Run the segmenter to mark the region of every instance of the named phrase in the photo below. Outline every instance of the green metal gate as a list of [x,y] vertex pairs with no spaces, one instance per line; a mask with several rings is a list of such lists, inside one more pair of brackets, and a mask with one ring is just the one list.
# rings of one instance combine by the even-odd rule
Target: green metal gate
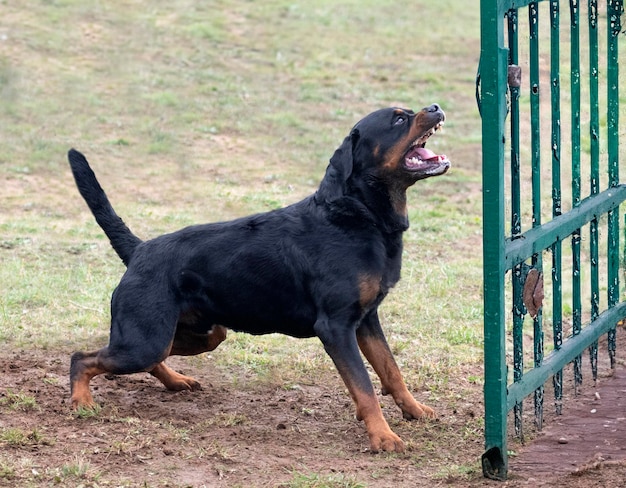
[[620,249],[619,206],[626,198],[626,186],[619,180],[619,88],[618,43],[622,27],[623,0],[577,1],[481,0],[481,57],[477,88],[483,135],[483,232],[484,282],[485,452],[482,458],[484,476],[495,479],[507,479],[507,419],[510,410],[516,435],[523,437],[522,425],[524,398],[534,395],[534,421],[540,430],[543,419],[544,383],[552,376],[556,414],[562,413],[563,369],[572,363],[574,389],[582,380],[582,354],[588,349],[594,381],[597,373],[598,340],[606,334],[611,368],[614,364],[616,324],[626,318],[626,301],[619,291]]

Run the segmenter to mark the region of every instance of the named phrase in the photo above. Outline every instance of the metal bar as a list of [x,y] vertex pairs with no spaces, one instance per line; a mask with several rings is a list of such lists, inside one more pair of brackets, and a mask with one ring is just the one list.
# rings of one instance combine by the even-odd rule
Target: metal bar
[[[510,114],[510,132],[511,146],[510,151],[511,163],[511,237],[515,238],[521,234],[521,202],[520,179],[520,138],[519,134],[520,118],[519,100],[520,96],[520,86],[517,80],[513,80],[509,72]],[[522,267],[521,263],[514,267],[512,285],[513,303],[512,307],[513,317],[513,373],[514,381],[519,381],[523,374],[523,326],[525,311],[523,300],[523,278]],[[507,12],[509,59],[509,69],[518,64],[518,18],[516,9],[512,9]],[[516,435],[523,441],[523,429],[522,424],[523,402],[519,402],[514,409],[514,423]]]
[[605,311],[592,323],[585,327],[579,335],[570,337],[565,341],[561,349],[553,351],[544,361],[542,366],[527,372],[519,382],[510,385],[508,393],[507,410],[512,409],[516,403],[520,401],[533,392],[537,384],[543,384],[548,378],[583,352],[590,342],[596,341],[620,320],[626,317],[626,301],[621,303]]
[[[539,21],[538,2],[530,2],[529,9],[530,75],[531,149],[532,181],[532,229],[541,229],[541,158],[540,107],[540,81],[539,58]],[[542,310],[539,311],[533,320],[533,345],[534,367],[541,366],[543,359],[543,329]],[[543,384],[537,386],[534,396],[535,420],[538,429],[542,429],[543,417]],[[541,250],[532,255],[532,265],[541,272],[543,267]]]
[[508,271],[516,264],[521,262],[549,247],[554,243],[571,235],[579,228],[597,219],[597,217],[606,213],[613,209],[617,209],[620,204],[626,200],[626,184],[622,184],[595,195],[588,197],[577,206],[568,212],[555,218],[539,228],[528,229],[520,238],[513,240],[507,239],[506,246],[505,267]]
[[570,0],[570,77],[571,83],[570,92],[572,101],[571,118],[572,162],[572,203],[574,207],[579,206],[581,199],[581,187],[580,164],[581,155],[580,142],[581,138],[580,125],[581,118],[580,111],[581,92],[580,77],[580,9],[579,0]]
[[607,17],[609,20],[608,32],[607,81],[608,92],[607,101],[607,124],[608,130],[607,134],[609,186],[616,186],[619,182],[619,87],[620,83],[619,76],[618,37],[622,29],[621,20],[621,16],[624,10],[623,0],[608,0],[607,7]]
[[[591,146],[590,150],[591,156],[591,196],[599,194],[599,138],[600,130],[599,125],[598,78],[599,74],[598,53],[598,9],[597,0],[588,0],[589,31],[590,85],[590,128]],[[595,217],[590,224],[590,249],[591,271],[591,321],[595,320],[599,314],[599,266],[598,221]],[[591,344],[589,351],[593,380],[597,381],[597,341]]]
[[484,476],[505,480],[507,471],[506,441],[507,413],[503,407],[506,403],[507,366],[506,361],[505,304],[504,289],[505,285],[504,256],[505,217],[504,206],[504,142],[505,134],[504,123],[506,114],[507,50],[503,48],[504,42],[503,10],[499,9],[496,2],[481,1],[481,73],[482,127],[483,216],[483,234],[491,237],[483,242],[484,306],[484,353],[485,374],[484,393],[485,415],[485,441],[486,451],[482,459]]
[[[570,52],[571,108],[572,194],[572,204],[574,209],[581,204],[581,177],[580,172],[581,154],[580,143],[581,139],[580,124],[581,119],[580,112],[581,91],[580,82],[580,9],[579,0],[570,0]],[[572,253],[572,335],[578,335],[582,327],[581,263],[581,231],[579,227],[573,232],[571,241]],[[582,383],[582,356],[578,355],[574,360],[574,388],[577,395],[578,388]]]
[[598,85],[599,68],[598,59],[598,11],[597,0],[588,0],[589,42],[590,92],[590,140],[591,144],[590,148],[591,162],[591,195],[599,193],[599,135],[600,131],[599,126],[599,98],[598,94],[599,90]]
[[[572,301],[573,305],[572,328],[572,334],[576,336],[581,333],[582,325],[582,310],[581,287],[581,236],[580,229],[577,229],[572,235],[572,282],[573,296]],[[578,392],[578,388],[582,383],[583,378],[582,369],[582,356],[577,356],[574,360],[573,371],[574,369],[574,390],[576,395]]]
[[[608,0],[607,5],[607,18],[609,22],[607,40],[608,51],[607,60],[607,84],[608,88],[607,101],[607,122],[608,130],[607,135],[609,187],[617,186],[619,182],[619,88],[618,37],[621,30],[621,15],[623,11],[623,0]],[[607,264],[608,284],[608,307],[612,306],[619,301],[619,213],[617,209],[608,212],[608,260]],[[608,349],[611,367],[615,368],[616,331],[614,327],[608,334]]]
[[[551,122],[552,204],[552,214],[553,218],[560,216],[562,212],[561,183],[561,169],[560,92],[560,59],[559,0],[550,0],[550,54],[551,104]],[[552,254],[552,274],[553,308],[552,312],[553,344],[556,350],[560,349],[563,341],[562,328],[562,244],[559,240],[551,246]],[[562,398],[563,372],[560,370],[555,372],[553,379],[556,415],[560,415],[562,410]]]
[[[619,210],[610,210],[607,215],[608,227],[607,260],[607,273],[608,287],[607,291],[608,303],[609,308],[619,302]],[[611,368],[615,369],[616,335],[616,328],[614,327],[608,331],[607,345]]]
[[[537,3],[537,0],[498,0],[500,4],[500,8],[502,12],[504,12],[510,9],[519,9],[528,6],[532,3]],[[543,0],[538,0],[540,2]]]
[[621,20],[621,16],[624,11],[624,5],[623,0],[608,0],[607,7],[607,17],[609,21],[608,31],[607,80],[608,91],[607,102],[607,124],[608,130],[607,134],[609,186],[616,186],[619,182],[619,87],[620,83],[619,76],[618,37],[622,29]]
[[541,131],[540,124],[540,82],[539,59],[539,15],[537,2],[532,2],[529,7],[530,53],[530,101],[531,123],[531,153],[532,175],[532,224],[533,228],[541,226]]

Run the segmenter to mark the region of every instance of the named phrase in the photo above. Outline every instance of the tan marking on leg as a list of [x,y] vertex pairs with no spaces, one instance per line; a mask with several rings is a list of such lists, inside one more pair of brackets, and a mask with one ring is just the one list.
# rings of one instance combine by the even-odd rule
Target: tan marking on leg
[[376,372],[380,379],[382,384],[382,391],[384,395],[391,394],[395,402],[402,411],[405,419],[417,419],[422,417],[433,418],[436,416],[435,411],[431,408],[416,401],[412,394],[408,391],[396,362],[386,342],[377,337],[365,336],[366,337],[358,336],[358,343],[361,350]]
[[217,348],[219,344],[225,340],[227,335],[227,329],[220,325],[214,325],[210,332],[209,330],[207,343],[208,349],[206,350],[211,351]]
[[178,355],[187,356],[200,354],[204,352],[211,351],[217,348],[219,344],[225,340],[227,333],[227,329],[220,325],[214,325],[208,333],[198,333],[183,329],[177,330],[173,343],[168,355]]
[[76,362],[73,369],[73,373],[70,379],[71,401],[72,409],[76,410],[82,408],[93,409],[96,405],[90,392],[89,383],[92,378],[107,371],[94,364],[88,366],[83,363],[87,361],[94,362],[94,358],[85,358],[74,361]]
[[400,452],[404,451],[404,442],[392,431],[384,417],[376,394],[371,395],[356,388],[350,392],[355,402],[357,419],[364,421],[367,430],[372,452],[386,451],[395,452]]
[[383,415],[378,398],[368,380],[367,385],[360,386],[356,377],[350,369],[340,363],[336,363],[339,372],[356,406],[356,416],[358,420],[363,420],[367,430],[372,452],[386,451],[401,452],[404,450],[404,442],[391,429],[388,424]]
[[202,389],[200,383],[193,378],[179,373],[170,368],[163,362],[160,362],[149,373],[162,382],[167,389],[175,391],[179,391],[186,390],[193,391]]

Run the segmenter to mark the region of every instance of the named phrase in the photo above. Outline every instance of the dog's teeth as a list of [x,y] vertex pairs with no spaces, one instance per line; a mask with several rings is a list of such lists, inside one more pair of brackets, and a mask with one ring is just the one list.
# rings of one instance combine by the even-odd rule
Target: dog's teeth
[[409,159],[409,163],[410,163],[413,165],[419,165],[423,163],[423,160],[422,160],[417,157],[413,157]]
[[411,148],[412,147],[419,145],[424,145],[429,138],[439,129],[440,129],[443,124],[443,122],[439,122],[437,125],[428,130],[428,132],[418,139],[411,144]]

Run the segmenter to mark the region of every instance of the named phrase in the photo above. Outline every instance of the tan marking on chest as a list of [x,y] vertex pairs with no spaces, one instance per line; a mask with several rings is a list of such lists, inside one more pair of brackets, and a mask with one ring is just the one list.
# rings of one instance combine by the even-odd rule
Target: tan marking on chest
[[381,276],[374,276],[367,274],[359,275],[358,283],[359,291],[359,304],[364,308],[372,304],[377,298],[381,290]]

